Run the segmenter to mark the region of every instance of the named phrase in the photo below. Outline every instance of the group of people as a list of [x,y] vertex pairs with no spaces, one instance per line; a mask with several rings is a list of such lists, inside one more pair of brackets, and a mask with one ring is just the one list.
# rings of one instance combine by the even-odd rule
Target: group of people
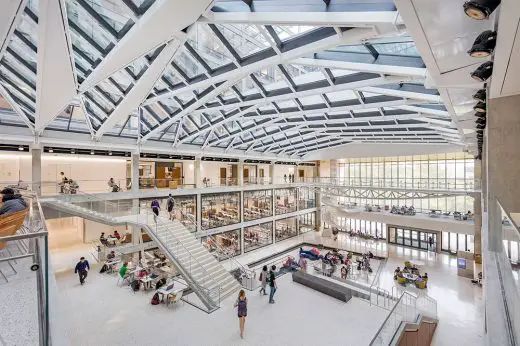
[[[167,199],[167,210],[169,217],[170,221],[175,219],[175,201],[172,195],[170,193]],[[156,218],[157,216],[158,218],[161,208],[160,202],[156,199],[154,199],[151,203],[151,209]]]
[[107,246],[115,246],[115,242],[121,240],[121,236],[116,229],[113,233],[107,237],[105,237],[105,233],[103,231],[101,234],[99,238],[99,241],[102,245]]
[[295,178],[294,174],[289,174],[287,177],[287,174],[284,174],[284,181],[287,182],[287,178],[289,178],[289,183],[293,183],[295,182]]
[[401,267],[397,267],[394,272],[394,280],[400,281],[401,279],[403,281],[408,279],[405,276],[405,274],[410,274],[418,276],[416,277],[418,278],[415,280],[415,284],[418,288],[424,281],[424,287],[419,287],[421,288],[425,288],[428,280],[428,273],[425,272],[422,276],[419,270],[415,264],[409,264],[409,262],[406,262],[404,267],[401,271]]
[[78,189],[79,189],[79,184],[73,180],[66,177],[64,172],[60,172],[60,180],[58,184],[60,188],[60,193],[64,194],[65,193],[76,194]]

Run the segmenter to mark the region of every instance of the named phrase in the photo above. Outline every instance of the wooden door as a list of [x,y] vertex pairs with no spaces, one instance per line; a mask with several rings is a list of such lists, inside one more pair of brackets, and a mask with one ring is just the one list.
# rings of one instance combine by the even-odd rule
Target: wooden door
[[181,180],[181,167],[174,167],[172,170],[172,179],[177,185],[181,185],[183,183]]
[[166,187],[168,182],[167,183],[166,176],[166,167],[162,166],[156,166],[156,186],[159,187]]
[[260,169],[259,170],[259,176],[260,178],[264,178],[264,169],[262,168]]
[[299,170],[299,178],[304,178],[304,172],[306,171],[302,170]]
[[249,168],[245,168],[244,167],[243,172],[244,183],[249,183]]

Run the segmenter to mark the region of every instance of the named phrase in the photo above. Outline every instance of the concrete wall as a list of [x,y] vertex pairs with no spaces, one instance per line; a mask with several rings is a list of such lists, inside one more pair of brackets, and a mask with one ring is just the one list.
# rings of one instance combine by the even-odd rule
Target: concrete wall
[[488,104],[487,127],[487,145],[484,150],[487,150],[487,183],[488,205],[489,249],[496,251],[502,248],[500,226],[501,215],[496,207],[496,200],[499,200],[505,210],[510,213],[515,212],[520,212],[520,200],[519,196],[520,190],[520,95],[489,100]]

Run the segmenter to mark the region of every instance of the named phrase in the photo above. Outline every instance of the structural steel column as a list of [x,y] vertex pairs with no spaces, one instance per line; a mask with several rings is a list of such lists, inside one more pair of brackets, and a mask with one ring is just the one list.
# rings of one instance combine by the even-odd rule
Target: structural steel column
[[32,190],[39,196],[41,196],[42,185],[41,180],[42,175],[41,172],[41,148],[31,148],[32,162]]
[[138,192],[139,190],[139,166],[140,154],[138,153],[132,153],[131,162],[131,191],[134,192]]

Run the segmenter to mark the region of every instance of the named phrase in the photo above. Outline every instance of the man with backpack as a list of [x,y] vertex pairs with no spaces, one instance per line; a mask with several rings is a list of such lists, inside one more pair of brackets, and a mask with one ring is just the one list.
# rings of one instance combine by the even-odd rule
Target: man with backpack
[[90,271],[90,267],[88,261],[83,257],[81,257],[79,262],[76,265],[75,269],[75,273],[78,273],[79,275],[80,284],[83,285],[87,276],[88,272],[89,269]]
[[175,210],[174,212],[175,205],[175,201],[172,195],[170,193],[167,202],[167,208],[169,215],[170,220],[172,220],[172,222],[175,218]]
[[274,304],[275,303],[274,299],[274,295],[277,289],[276,279],[275,274],[276,266],[274,265],[272,265],[271,270],[269,273],[269,284],[270,288],[269,301],[270,304]]

